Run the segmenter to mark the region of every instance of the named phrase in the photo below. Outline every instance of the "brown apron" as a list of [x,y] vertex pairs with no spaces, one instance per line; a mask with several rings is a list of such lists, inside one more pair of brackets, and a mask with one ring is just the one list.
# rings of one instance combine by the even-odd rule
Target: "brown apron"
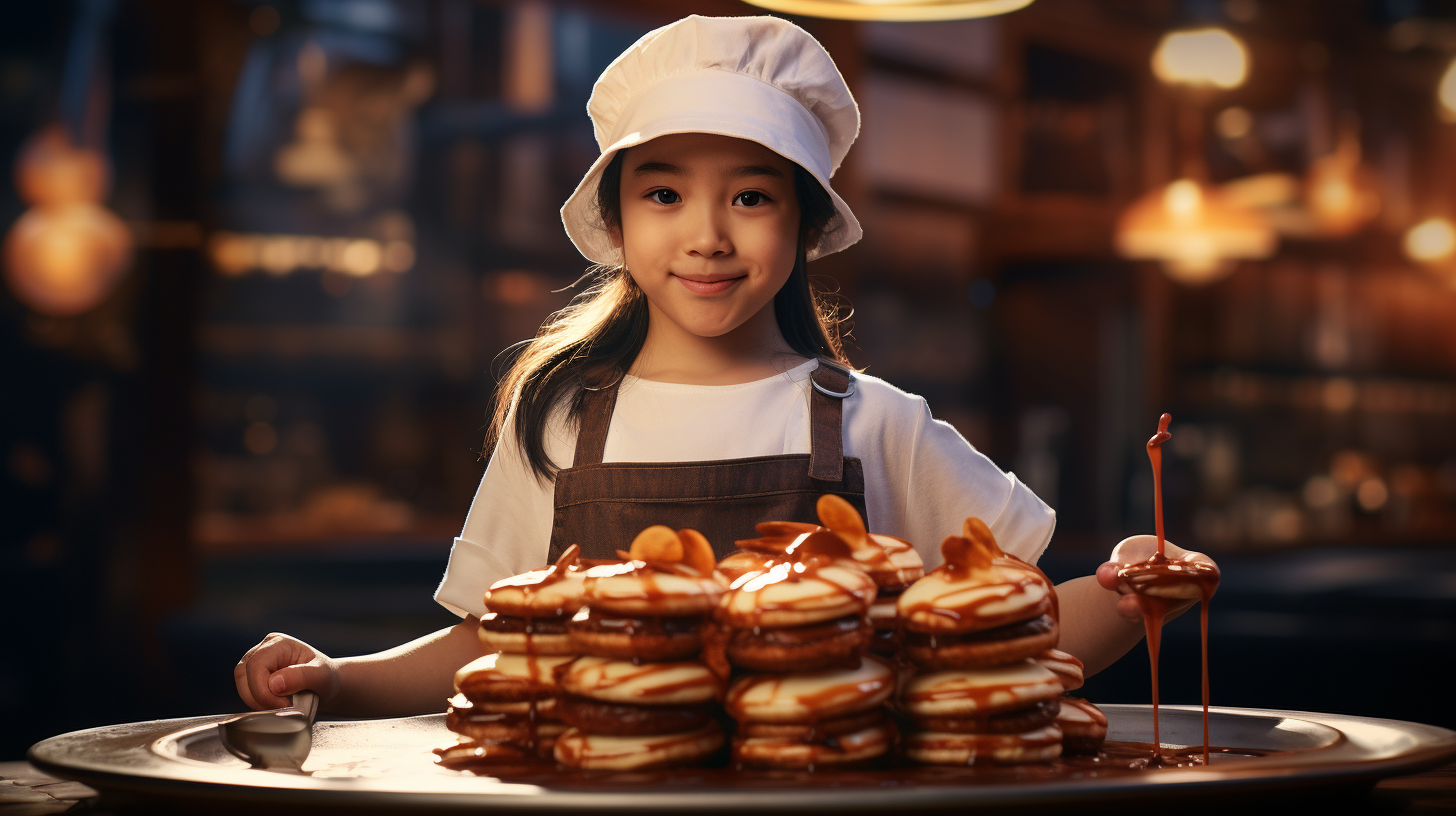
[[811,376],[810,402],[811,452],[713,461],[662,463],[602,463],[606,440],[619,385],[589,392],[580,420],[573,467],[558,472],[555,483],[554,516],[548,564],[573,543],[578,544],[585,558],[616,558],[617,549],[626,550],[638,532],[651,525],[666,525],[674,529],[692,528],[706,535],[719,559],[735,550],[735,541],[756,537],[754,525],[764,520],[817,523],[816,502],[823,493],[834,493],[848,500],[866,519],[863,466],[858,458],[843,457],[842,400],[853,394],[852,375],[843,367],[822,360]]

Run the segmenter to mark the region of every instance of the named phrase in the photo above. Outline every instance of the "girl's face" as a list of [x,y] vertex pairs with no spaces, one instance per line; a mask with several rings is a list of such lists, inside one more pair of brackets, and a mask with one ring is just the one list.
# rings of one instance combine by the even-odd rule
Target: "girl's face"
[[651,319],[702,338],[723,337],[748,324],[777,331],[770,308],[766,322],[752,320],[770,304],[791,273],[796,257],[800,212],[794,188],[793,163],[755,142],[711,134],[674,134],[660,137],[630,150],[623,161],[621,184],[621,227],[613,236],[623,249],[628,272],[648,298]]

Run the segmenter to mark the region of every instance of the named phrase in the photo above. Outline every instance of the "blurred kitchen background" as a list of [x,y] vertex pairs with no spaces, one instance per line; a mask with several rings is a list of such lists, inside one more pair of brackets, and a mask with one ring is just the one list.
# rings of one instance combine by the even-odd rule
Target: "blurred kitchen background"
[[[583,108],[598,72],[640,34],[690,12],[719,15],[766,13],[739,0],[3,0],[0,20],[0,228],[6,233],[0,307],[0,759],[19,758],[32,741],[79,727],[239,710],[230,672],[243,652],[271,630],[290,632],[337,656],[381,649],[454,622],[430,597],[485,465],[480,450],[501,350],[532,333],[586,266],[563,233],[556,210],[598,152]],[[1174,416],[1165,483],[1170,538],[1215,555],[1226,574],[1211,611],[1212,694],[1215,704],[1332,711],[1456,725],[1449,684],[1456,622],[1456,216],[1456,3],[1437,0],[1042,0],[1003,16],[947,22],[848,21],[794,16],[830,50],[863,107],[864,129],[834,183],[866,226],[863,242],[810,268],[853,306],[854,361],[913,393],[1058,509],[1058,532],[1043,565],[1058,580],[1089,572],[1124,535],[1152,530],[1152,483],[1144,446],[1163,410]],[[1172,624],[1164,657],[1165,701],[1198,701],[1196,614]],[[1084,689],[1094,703],[1148,700],[1147,657],[1140,648]]]

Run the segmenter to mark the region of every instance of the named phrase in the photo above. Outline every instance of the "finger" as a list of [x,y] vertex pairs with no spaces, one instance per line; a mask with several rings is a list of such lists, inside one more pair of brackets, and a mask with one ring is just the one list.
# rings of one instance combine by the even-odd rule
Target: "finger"
[[329,697],[331,673],[320,661],[315,660],[302,664],[297,664],[281,668],[273,673],[268,680],[270,691],[280,697],[285,698],[304,690],[313,690],[319,693],[321,697]]
[[1095,576],[1098,583],[1103,589],[1110,591],[1120,591],[1121,582],[1117,575],[1120,565],[1119,563],[1109,561],[1099,566],[1095,572]]
[[246,669],[248,685],[259,708],[278,708],[287,706],[291,703],[287,699],[272,693],[268,685],[269,678],[276,669],[291,664],[293,660],[283,653],[283,644],[275,644],[258,651],[247,663]]
[[1116,607],[1118,614],[1129,621],[1140,622],[1143,620],[1142,611],[1136,596],[1131,594],[1127,594],[1121,596],[1118,600]]
[[256,700],[252,693],[247,680],[246,657],[234,666],[234,680],[239,696],[249,708],[257,710],[264,708]]

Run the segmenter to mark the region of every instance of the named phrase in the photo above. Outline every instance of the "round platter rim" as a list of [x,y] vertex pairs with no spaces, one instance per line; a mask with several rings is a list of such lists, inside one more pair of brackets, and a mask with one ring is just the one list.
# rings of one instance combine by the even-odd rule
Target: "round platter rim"
[[[232,715],[215,715],[104,726],[57,735],[32,746],[26,758],[44,772],[119,793],[238,801],[239,795],[259,804],[368,805],[437,810],[475,809],[488,802],[494,808],[524,811],[584,807],[599,811],[700,809],[721,811],[763,804],[771,796],[775,807],[792,809],[879,810],[887,807],[967,805],[1040,806],[1069,801],[1143,800],[1170,796],[1339,784],[1354,786],[1438,766],[1456,757],[1456,731],[1414,722],[1300,711],[1211,706],[1210,717],[1299,719],[1347,732],[1352,728],[1408,739],[1409,747],[1384,755],[1344,741],[1338,746],[1288,754],[1296,761],[1232,763],[1206,768],[1166,769],[1145,777],[1119,776],[1019,783],[978,783],[887,787],[788,787],[597,791],[557,790],[527,784],[487,790],[467,787],[470,777],[441,776],[442,780],[461,780],[441,790],[391,789],[386,780],[323,779],[221,767],[211,770],[158,755],[150,746],[172,736],[220,722]],[[97,738],[111,744],[96,757],[73,755],[67,747],[82,739],[95,747]],[[1145,715],[1152,706],[1137,704],[1099,705],[1113,719],[1118,713]],[[344,727],[368,727],[391,720],[335,721]],[[1162,711],[1200,712],[1199,706],[1162,706]],[[442,713],[395,719],[417,721],[443,719]]]

